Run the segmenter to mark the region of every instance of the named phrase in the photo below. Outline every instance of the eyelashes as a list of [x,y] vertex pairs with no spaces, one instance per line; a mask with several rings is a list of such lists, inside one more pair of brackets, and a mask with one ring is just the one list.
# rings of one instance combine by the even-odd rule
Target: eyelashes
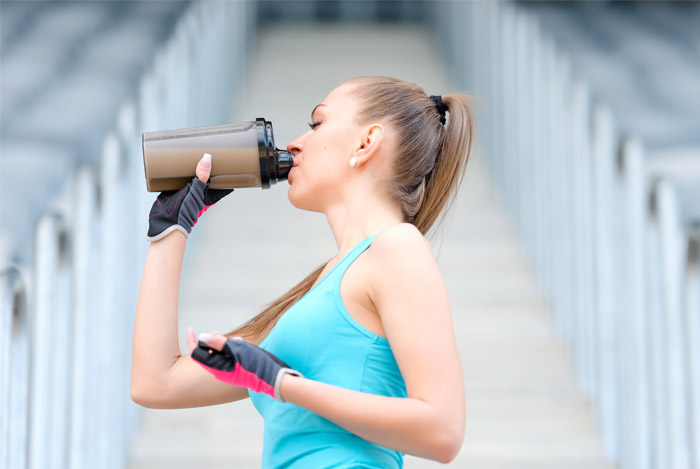
[[322,123],[319,122],[310,122],[312,123],[308,123],[308,125],[312,130],[316,128],[316,127]]

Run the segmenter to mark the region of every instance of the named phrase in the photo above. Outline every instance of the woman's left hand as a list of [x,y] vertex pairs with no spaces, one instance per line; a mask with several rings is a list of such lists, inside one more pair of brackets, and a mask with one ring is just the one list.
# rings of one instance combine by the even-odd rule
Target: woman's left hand
[[196,176],[181,189],[161,192],[154,203],[149,214],[149,224],[147,239],[152,242],[160,240],[175,230],[179,231],[187,238],[203,213],[225,196],[231,193],[233,189],[211,189],[209,179],[211,171],[211,154],[205,154],[196,167]]
[[255,392],[262,392],[283,402],[280,392],[281,381],[286,374],[301,376],[298,372],[290,368],[286,363],[270,353],[255,345],[249,343],[240,338],[228,339],[217,332],[199,335],[199,343],[195,342],[195,333],[189,329],[188,334],[188,345],[192,353],[192,358],[204,368],[221,381],[237,386],[245,387]]

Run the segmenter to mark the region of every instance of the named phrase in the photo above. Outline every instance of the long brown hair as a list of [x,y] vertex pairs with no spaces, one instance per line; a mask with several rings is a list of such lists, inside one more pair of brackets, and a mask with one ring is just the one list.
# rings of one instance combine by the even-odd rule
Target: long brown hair
[[[462,180],[471,151],[475,126],[470,106],[474,103],[470,96],[459,93],[442,95],[442,100],[448,111],[446,123],[442,124],[436,103],[416,84],[396,78],[380,76],[356,77],[345,82],[352,86],[349,92],[359,103],[356,120],[360,125],[380,121],[397,133],[396,159],[393,166],[394,178],[389,190],[402,209],[404,221],[414,224],[422,234],[426,234],[444,210],[451,207]],[[268,305],[266,309],[226,336],[240,336],[259,344],[267,335],[284,312],[309,291],[327,264],[324,263],[286,293]]]

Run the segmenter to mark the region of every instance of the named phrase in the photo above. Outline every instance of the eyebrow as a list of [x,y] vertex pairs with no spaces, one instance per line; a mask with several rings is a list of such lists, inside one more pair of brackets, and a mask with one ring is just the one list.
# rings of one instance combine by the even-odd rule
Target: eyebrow
[[313,121],[314,113],[317,111],[315,110],[321,106],[328,107],[324,104],[317,104],[312,111],[311,116],[311,118]]

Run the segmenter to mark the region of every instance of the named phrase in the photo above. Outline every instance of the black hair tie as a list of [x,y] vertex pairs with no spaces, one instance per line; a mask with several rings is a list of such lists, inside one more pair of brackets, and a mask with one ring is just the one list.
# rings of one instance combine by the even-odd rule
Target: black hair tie
[[444,104],[440,95],[432,95],[428,97],[435,103],[438,112],[440,116],[440,123],[444,126],[446,122],[445,114],[448,109],[446,105]]

